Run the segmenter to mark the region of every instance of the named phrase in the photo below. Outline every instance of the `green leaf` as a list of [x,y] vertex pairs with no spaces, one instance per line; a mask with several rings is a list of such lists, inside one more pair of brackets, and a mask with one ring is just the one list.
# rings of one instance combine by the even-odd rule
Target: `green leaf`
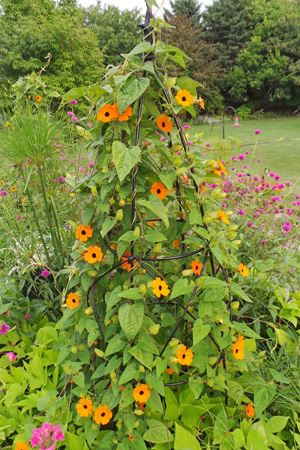
[[86,91],[86,87],[81,87],[77,88],[73,88],[69,91],[62,97],[62,101],[60,107],[60,108],[70,101],[74,99],[77,99],[83,96],[84,92]]
[[195,399],[198,399],[200,396],[204,388],[204,384],[202,378],[190,378],[189,381],[189,386],[195,397]]
[[130,405],[134,402],[133,392],[133,388],[131,384],[127,384],[121,394],[120,404],[119,405],[119,409],[120,411]]
[[253,302],[245,292],[237,285],[233,282],[231,280],[230,284],[230,288],[232,293],[233,294],[244,300],[249,303],[253,303]]
[[176,297],[187,294],[193,291],[194,288],[195,287],[190,284],[188,284],[188,280],[187,278],[183,278],[175,283],[172,289],[170,299],[176,298]]
[[134,55],[146,52],[151,49],[151,44],[148,42],[143,42],[141,43],[140,43],[135,47],[133,49],[129,54],[130,55]]
[[291,379],[283,374],[283,373],[270,368],[270,372],[275,380],[278,382],[282,383],[289,384],[291,383]]
[[202,277],[203,282],[203,286],[207,287],[224,287],[229,285],[226,282],[215,277]]
[[202,223],[202,217],[199,211],[194,207],[192,207],[189,216],[189,220],[191,225],[197,224],[195,225],[201,225]]
[[84,210],[82,217],[82,224],[86,227],[89,223],[92,218],[95,211],[95,207],[90,206],[92,205],[87,205]]
[[149,85],[151,81],[147,78],[143,78],[137,79],[133,76],[130,76],[126,81],[119,91],[117,95],[117,103],[120,116],[126,109],[129,106],[142,95]]
[[121,301],[120,300],[119,294],[121,291],[121,286],[117,286],[111,293],[107,293],[105,296],[105,301],[107,305],[107,310],[111,309],[114,306]]
[[206,337],[209,333],[211,329],[211,326],[209,325],[203,325],[203,323],[201,319],[199,319],[194,323],[193,336],[193,345],[195,345]]
[[133,430],[132,434],[133,436],[133,441],[131,444],[131,445],[134,449],[135,450],[147,450],[146,444],[145,443],[142,437],[137,431]]
[[107,217],[104,222],[102,226],[102,234],[101,232],[102,238],[104,238],[109,231],[113,228],[117,221],[115,217]]
[[126,145],[119,141],[113,141],[112,151],[113,157],[114,162],[117,172],[120,181],[123,181],[130,171],[135,165],[138,161],[141,151],[138,147],[133,147],[127,148]]
[[110,340],[106,349],[105,354],[106,357],[111,355],[112,354],[117,353],[117,352],[122,350],[126,344],[122,339],[120,334],[117,334]]
[[259,335],[249,327],[243,323],[236,322],[234,321],[233,323],[237,331],[242,334],[249,337],[256,339],[261,339],[263,338]]
[[66,433],[67,437],[67,441],[70,449],[75,450],[82,450],[83,448],[83,442],[80,437],[74,434],[67,431]]
[[128,340],[133,339],[136,335],[141,327],[143,321],[144,315],[144,305],[140,303],[134,305],[130,305],[126,303],[120,306],[119,311],[119,322],[124,333]]
[[273,433],[277,433],[283,430],[285,427],[289,419],[289,417],[279,416],[274,416],[270,418],[270,419],[264,426],[266,432]]
[[75,384],[79,386],[83,389],[84,389],[85,385],[85,379],[84,374],[85,373],[81,372],[77,375],[73,376],[74,382]]
[[158,215],[158,217],[162,219],[167,228],[169,227],[169,221],[167,212],[165,207],[163,203],[158,197],[156,194],[151,194],[150,198],[149,196],[150,205],[150,209]]
[[261,384],[257,384],[255,389],[254,396],[254,401],[255,415],[258,416],[268,407],[272,400],[276,392],[276,385],[274,384],[265,385]]
[[200,444],[194,435],[181,426],[176,422],[175,425],[175,437],[174,450],[188,449],[191,450],[201,450]]
[[139,375],[139,370],[137,370],[136,365],[133,363],[126,367],[121,376],[119,380],[119,385],[125,384],[127,383]]
[[179,404],[177,399],[175,395],[169,387],[166,387],[165,392],[166,409],[165,414],[165,419],[168,420],[177,420],[179,416]]
[[142,438],[148,442],[155,443],[160,443],[171,442],[173,441],[173,437],[164,423],[160,421],[156,420],[149,419],[147,422],[149,428],[144,434]]
[[266,439],[265,438],[260,431],[251,429],[248,434],[247,439],[247,443],[245,447],[246,450],[269,450],[269,446],[265,444]]
[[226,287],[224,288],[222,288],[208,289],[204,291],[203,300],[203,302],[217,302],[222,300],[225,296],[228,288]]
[[145,238],[148,242],[155,242],[153,243],[160,242],[168,240],[167,239],[163,234],[154,229],[150,229],[152,230],[147,231]]
[[146,377],[146,383],[150,386],[154,388],[160,395],[164,397],[165,395],[165,389],[162,378],[157,378],[152,375],[153,374],[148,374]]
[[166,187],[169,190],[171,190],[173,186],[173,182],[175,181],[176,175],[175,170],[174,172],[170,172],[166,175],[162,174],[159,174],[159,177],[162,182]]
[[131,288],[129,289],[128,289],[119,293],[119,297],[129,299],[135,300],[142,299],[142,297],[140,293],[139,292],[139,288]]
[[236,447],[239,448],[244,446],[245,444],[245,438],[244,434],[242,430],[237,428],[232,433],[232,434],[234,438],[234,442]]
[[92,135],[91,137],[91,132],[88,130],[82,127],[77,125],[76,128],[77,131],[79,135],[85,138],[86,139],[91,139]]
[[153,355],[143,350],[136,346],[129,350],[129,353],[138,361],[144,365],[150,370],[152,370],[153,360]]
[[219,263],[220,264],[222,264],[223,260],[222,252],[219,247],[219,246],[215,244],[211,244],[210,247],[210,249],[215,257]]
[[184,89],[189,91],[192,95],[197,96],[197,93],[196,88],[202,85],[198,82],[186,76],[181,76],[183,77],[178,78],[176,83],[180,89]]
[[128,231],[122,235],[119,239],[119,241],[130,242],[135,240],[139,238],[135,236],[134,231]]

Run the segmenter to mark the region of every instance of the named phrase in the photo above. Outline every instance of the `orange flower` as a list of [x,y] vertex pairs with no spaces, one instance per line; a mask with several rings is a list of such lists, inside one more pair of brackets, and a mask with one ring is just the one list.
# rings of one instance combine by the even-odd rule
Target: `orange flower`
[[245,358],[244,347],[244,339],[242,335],[240,333],[237,340],[237,341],[233,346],[233,355],[235,359],[240,360],[244,359]]
[[219,220],[220,220],[226,224],[229,224],[229,219],[227,217],[225,212],[220,209],[219,210],[218,212],[219,216]]
[[88,238],[92,237],[93,231],[93,229],[89,226],[91,225],[87,225],[87,227],[81,224],[76,228],[75,235],[76,239],[79,239],[81,243],[82,242],[86,242],[88,239]]
[[139,407],[142,409],[143,412],[145,409],[146,404],[141,402],[138,402]]
[[161,278],[157,277],[156,278],[152,283],[153,293],[159,298],[162,296],[160,295],[167,296],[171,293],[165,281],[161,280]]
[[222,174],[227,175],[227,173],[226,169],[220,160],[219,159],[217,160],[218,166],[218,167],[213,171],[216,175],[221,176]]
[[206,186],[205,188],[206,183],[204,180],[202,183],[201,181],[200,188],[202,193],[205,193],[207,189],[206,190]]
[[27,450],[29,449],[29,445],[28,444],[23,442],[20,442],[16,444],[15,450]]
[[172,120],[167,115],[163,114],[163,116],[158,116],[157,120],[157,124],[158,126],[162,131],[171,132],[171,131],[173,127]]
[[154,225],[154,221],[147,221],[147,225],[153,227]]
[[187,349],[186,346],[182,346],[177,352],[176,357],[177,355],[177,363],[178,361],[181,365],[185,365],[188,366],[192,363],[193,359],[193,353],[191,349]]
[[[11,124],[7,121],[5,124],[4,124],[5,129],[6,128]],[[27,445],[27,444],[26,443],[26,445]]]
[[169,375],[171,375],[175,372],[174,369],[170,368],[172,367],[167,366],[166,371],[167,371]]
[[15,186],[10,188],[10,191],[14,192],[17,191],[17,187],[15,184]]
[[197,100],[196,102],[198,106],[199,105],[202,109],[205,109],[204,101],[201,97],[201,95]]
[[119,391],[122,392],[125,388],[125,386],[121,385],[123,386],[121,386]]
[[131,441],[135,440],[134,439],[132,434],[129,435],[129,440]]
[[172,244],[174,248],[180,249],[179,245],[180,241],[181,240],[178,239],[174,240]]
[[255,410],[252,404],[248,404],[245,410],[248,417],[252,418],[252,416],[253,418],[255,414]]
[[241,263],[240,263],[238,267],[238,271],[245,277],[248,277],[249,275],[249,271],[247,267]]
[[[131,264],[128,260],[124,255],[131,256],[131,253],[130,253],[126,251],[123,253],[122,260],[125,263],[122,263],[122,267],[129,272],[131,271]],[[139,264],[138,263],[135,259],[134,263],[134,267],[135,267]]]
[[37,94],[36,97],[36,101],[41,102],[42,101],[42,97],[41,96]]
[[79,297],[78,295],[73,293],[69,293],[66,300],[66,304],[70,309],[74,309],[74,308],[78,307],[79,303]]
[[103,105],[99,110],[97,114],[97,120],[105,123],[117,118],[118,116],[118,111],[116,107],[116,102],[114,105],[106,104],[108,105]]
[[133,396],[136,401],[140,403],[146,403],[149,399],[151,394],[149,388],[149,386],[145,384],[141,384],[136,386],[133,391]]
[[194,99],[193,96],[189,91],[185,90],[179,90],[176,96],[177,103],[182,105],[183,107],[187,107],[193,104],[194,103]]
[[194,260],[193,262],[192,260],[191,266],[194,274],[196,275],[200,275],[202,267],[203,267],[202,263],[199,263],[198,260]]
[[88,263],[93,264],[97,262],[101,262],[103,257],[103,254],[101,248],[95,245],[90,247],[89,247],[85,253],[85,258],[84,258]]
[[152,190],[151,188],[150,192],[157,195],[160,200],[162,200],[168,195],[168,191],[164,185],[164,184],[160,182],[157,182],[152,185]]
[[78,404],[76,406],[77,413],[82,417],[87,417],[92,414],[93,408],[91,399],[83,398],[81,399],[80,399]]
[[127,107],[127,109],[122,113],[124,114],[119,115],[118,119],[120,122],[127,121],[130,119],[128,118],[132,116],[132,107]]
[[109,423],[113,415],[112,411],[110,410],[109,409],[107,405],[105,405],[96,409],[95,413],[94,414],[94,419],[97,424],[106,425]]

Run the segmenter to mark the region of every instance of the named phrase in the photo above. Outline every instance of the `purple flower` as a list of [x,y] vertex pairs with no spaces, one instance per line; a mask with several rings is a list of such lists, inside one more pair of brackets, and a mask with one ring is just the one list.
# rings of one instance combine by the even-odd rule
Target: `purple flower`
[[262,132],[258,129],[257,129],[253,132],[257,135],[261,133]]
[[252,221],[251,223],[250,221],[247,225],[248,227],[252,227],[253,225]]
[[192,145],[192,142],[188,142],[188,145]]
[[67,115],[68,115],[72,117],[76,115],[72,112],[70,110],[69,112],[68,110]]
[[10,327],[4,323],[1,325],[0,332],[1,336],[2,335],[7,333]]
[[257,162],[261,162],[261,159],[257,159]]
[[179,151],[178,150],[177,155],[180,155],[182,153]]
[[90,168],[94,167],[94,164],[96,163],[92,162],[88,162],[87,164],[89,168],[90,166]]
[[237,158],[234,156],[233,156],[230,158],[234,161],[237,161]]
[[28,320],[32,317],[31,316],[30,314],[25,314],[25,319]]
[[17,215],[16,220],[19,221],[23,218],[22,217],[21,215]]
[[110,278],[111,280],[114,276],[114,273],[110,273]]
[[60,184],[64,184],[65,182],[65,177],[61,176],[60,176],[58,180],[59,185]]
[[209,147],[212,146],[208,143],[206,143],[206,147]]
[[238,210],[237,213],[240,215],[244,215],[244,211],[241,209],[242,210]]
[[276,182],[277,181],[281,178],[277,173],[274,178],[275,178]]
[[238,155],[238,157],[240,160],[244,160],[245,158],[246,157],[242,154]]
[[7,352],[6,355],[8,358],[11,364],[13,361],[13,360],[18,358],[18,355],[14,354],[14,352]]
[[77,104],[78,103],[77,100],[74,99],[70,101],[69,104]]
[[46,268],[42,273],[41,271],[41,275],[45,278],[49,275],[50,275],[50,270],[49,272]]
[[4,190],[0,192],[0,195],[5,196],[7,195],[7,192]]
[[74,117],[71,118],[72,121],[74,121],[74,123],[78,123],[79,119],[78,118],[74,116]]
[[258,175],[255,175],[253,179],[256,181],[259,179]]
[[189,125],[185,125],[184,124],[183,129],[187,130],[185,129],[190,129],[190,126]]
[[261,246],[265,246],[266,245],[266,241],[264,239],[261,244],[263,245]]
[[275,177],[275,173],[271,172],[270,171],[270,175],[269,173],[270,177]]
[[245,155],[248,155],[250,153],[247,151],[246,150]]
[[85,124],[88,125],[86,126],[92,128],[94,126],[90,123]]

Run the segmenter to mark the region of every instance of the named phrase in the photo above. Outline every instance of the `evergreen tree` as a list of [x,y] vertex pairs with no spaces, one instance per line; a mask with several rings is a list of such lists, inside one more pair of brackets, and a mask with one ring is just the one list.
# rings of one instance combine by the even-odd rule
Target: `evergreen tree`
[[190,20],[195,28],[199,28],[200,25],[201,13],[200,14],[201,5],[198,4],[197,0],[178,0],[172,1],[170,0],[170,4],[172,9],[172,14],[176,16],[182,16]]

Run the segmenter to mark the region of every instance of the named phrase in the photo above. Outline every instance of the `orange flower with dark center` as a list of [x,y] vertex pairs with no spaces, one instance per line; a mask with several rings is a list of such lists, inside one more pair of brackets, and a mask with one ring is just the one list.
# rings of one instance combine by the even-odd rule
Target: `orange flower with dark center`
[[205,109],[204,101],[201,97],[201,95],[197,100],[196,102],[198,106],[199,105],[202,109]]
[[193,262],[192,260],[191,266],[194,274],[196,275],[200,275],[202,267],[203,267],[202,263],[199,263],[198,260],[194,260]]
[[129,435],[129,440],[131,441],[135,440],[134,439],[132,434]]
[[162,131],[171,132],[173,125],[171,119],[167,115],[163,114],[163,116],[158,116],[157,120],[157,124],[158,126]]
[[226,224],[229,224],[229,219],[227,217],[225,212],[220,209],[219,210],[218,212],[219,216],[219,220],[220,220]]
[[127,109],[122,113],[124,114],[119,115],[118,119],[120,122],[127,121],[130,119],[128,118],[132,116],[132,107],[127,107]]
[[153,194],[156,194],[160,200],[162,200],[168,195],[168,191],[164,185],[164,184],[160,182],[157,182],[152,185],[152,189],[149,191]]
[[91,264],[93,264],[97,262],[101,262],[103,257],[103,254],[101,248],[95,245],[90,247],[89,247],[85,253],[85,257],[84,260]]
[[42,97],[38,94],[36,96],[36,100],[37,102],[41,102],[42,101]]
[[243,264],[241,262],[238,267],[238,271],[245,277],[248,277],[249,276],[249,272],[248,268]]
[[233,346],[233,355],[235,359],[240,360],[244,359],[245,358],[244,347],[244,339],[242,335],[240,333],[237,340],[237,341]]
[[162,278],[157,277],[152,283],[153,292],[159,299],[162,295],[164,296],[168,296],[170,293],[170,291],[166,282],[162,280],[160,279]]
[[87,225],[87,227],[81,224],[76,228],[75,235],[76,239],[79,239],[81,243],[82,242],[86,242],[88,239],[88,238],[92,237],[93,233],[93,229],[89,226],[91,225]]
[[79,400],[79,402],[76,406],[77,413],[82,417],[87,417],[92,414],[93,408],[92,404],[93,405],[91,400],[86,398],[83,398]]
[[170,368],[172,367],[167,366],[166,371],[167,371],[169,375],[171,375],[175,372],[174,369]]
[[135,400],[139,403],[146,403],[149,399],[151,394],[149,388],[149,386],[145,384],[141,384],[136,386],[133,391],[133,396]]
[[94,419],[97,424],[105,425],[109,423],[113,415],[112,411],[110,410],[109,409],[107,405],[104,405],[104,406],[97,408],[94,414]]
[[79,297],[78,295],[73,293],[69,293],[66,300],[66,305],[70,308],[68,309],[73,309],[77,307],[78,307],[79,303]]
[[186,346],[181,346],[183,347],[180,347],[176,354],[177,360],[181,365],[185,365],[187,366],[191,365],[191,364],[193,360],[193,353],[191,349],[187,349]]
[[182,105],[183,107],[187,107],[193,104],[194,103],[194,99],[192,94],[188,91],[186,90],[179,90],[175,98],[176,98],[178,104]]
[[180,249],[179,245],[180,241],[179,239],[175,239],[172,244],[174,248]]
[[[125,263],[122,263],[122,267],[129,272],[131,271],[131,264],[125,256],[131,256],[131,253],[130,253],[126,251],[123,253],[122,260]],[[138,263],[135,259],[134,261],[134,265],[132,266],[136,267],[138,264]]]
[[27,450],[29,449],[29,445],[27,443],[23,442],[20,442],[16,444],[15,450]]
[[245,410],[248,417],[252,418],[252,416],[253,418],[255,414],[255,410],[252,404],[248,404]]
[[117,104],[112,105],[106,104],[108,105],[103,105],[99,110],[97,114],[97,120],[105,123],[109,122],[114,119],[118,118],[118,111],[115,105]]

